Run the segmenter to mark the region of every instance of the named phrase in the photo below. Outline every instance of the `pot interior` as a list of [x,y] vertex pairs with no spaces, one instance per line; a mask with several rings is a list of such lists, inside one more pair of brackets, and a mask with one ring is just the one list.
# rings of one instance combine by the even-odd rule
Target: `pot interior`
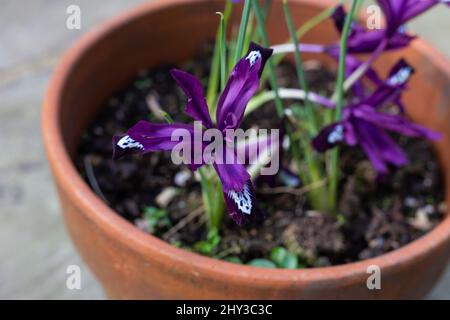
[[[162,64],[177,64],[189,60],[205,40],[214,39],[218,22],[215,12],[223,10],[224,1],[188,1],[180,5],[176,1],[163,5],[155,6],[156,10],[136,10],[133,15],[113,21],[89,36],[74,52],[77,56],[66,75],[61,98],[61,108],[59,116],[59,123],[67,151],[74,158],[81,133],[89,124],[109,96],[127,83],[140,69],[155,67]],[[441,67],[447,63],[422,42],[401,52],[384,55],[375,66],[383,76],[400,56],[404,57],[417,69],[404,98],[408,113],[412,119],[426,126],[444,133],[444,138],[436,144],[439,156],[445,172],[445,181],[447,186],[450,177],[449,162],[449,134],[450,82],[448,69]],[[275,1],[268,18],[267,26],[271,43],[278,44],[286,41],[289,37],[284,21],[281,1]],[[330,43],[339,39],[332,23],[329,19],[312,30],[301,41],[308,43]],[[319,13],[323,8],[313,1],[291,1],[292,14],[296,23],[300,24]],[[234,10],[235,14],[232,18],[231,28],[237,25],[240,19],[238,10]],[[323,55],[318,58],[331,67],[335,67],[335,63]],[[446,199],[450,199],[448,191]],[[305,54],[305,59],[311,57]]]

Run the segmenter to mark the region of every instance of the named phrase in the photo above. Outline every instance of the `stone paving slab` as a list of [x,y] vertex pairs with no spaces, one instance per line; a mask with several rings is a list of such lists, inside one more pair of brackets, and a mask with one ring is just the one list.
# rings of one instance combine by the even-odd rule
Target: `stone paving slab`
[[[60,210],[44,154],[40,132],[40,121],[41,101],[51,73],[61,54],[70,44],[100,21],[145,0],[115,0],[103,1],[73,0],[3,0],[0,9],[0,117],[0,133],[2,150],[9,150],[0,154],[0,298],[39,299],[104,299],[103,291],[78,256],[66,234],[60,214]],[[450,42],[445,38],[450,26],[449,13],[437,8],[415,23],[412,27],[450,56]],[[82,31],[70,31],[65,28],[66,9],[69,4],[78,4],[82,11]],[[66,287],[66,268],[70,265],[79,265],[82,270],[82,289],[70,291]],[[429,298],[450,299],[450,269]]]
[[[97,23],[144,0],[94,1],[66,1],[46,0],[20,1],[8,0],[1,3],[0,16],[2,27],[0,31],[0,132],[2,149],[9,151],[0,153],[0,298],[37,299],[103,299],[104,295],[99,285],[81,261],[68,238],[61,219],[60,210],[43,149],[40,131],[40,116],[42,99],[53,69],[62,51]],[[81,7],[82,17],[82,30],[68,30],[65,25],[66,9],[69,4],[76,4]],[[80,265],[82,273],[81,290],[67,290],[66,285],[66,270],[69,265]]]

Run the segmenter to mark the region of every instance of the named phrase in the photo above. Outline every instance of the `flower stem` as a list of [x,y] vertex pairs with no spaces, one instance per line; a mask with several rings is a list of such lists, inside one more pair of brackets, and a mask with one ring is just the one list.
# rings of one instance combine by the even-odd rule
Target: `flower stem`
[[345,80],[344,85],[344,91],[346,91],[350,89],[359,79],[363,77],[372,65],[377,58],[379,57],[386,47],[388,42],[387,39],[384,39],[370,57],[362,64]]
[[[307,83],[305,74],[303,68],[303,60],[300,52],[300,48],[295,29],[293,24],[292,19],[291,13],[288,4],[288,0],[283,0],[283,6],[286,23],[287,24],[294,50],[295,64],[297,76],[299,83],[299,87],[305,91],[304,107],[306,112],[305,113],[307,118],[306,121],[310,122],[313,128],[316,128],[315,118],[313,112],[312,106],[309,100],[309,87]],[[312,133],[315,134],[315,132]]]
[[[307,21],[296,31],[297,39],[300,41],[301,38],[312,29],[330,17],[333,13],[335,9],[335,7],[329,7],[331,8],[327,8],[318,14]],[[283,59],[285,55],[281,54],[274,57],[274,65],[278,65]],[[287,40],[288,44],[290,43],[290,40]],[[340,3],[344,2],[341,0]]]
[[[339,65],[336,82],[336,108],[334,114],[334,120],[337,121],[341,120],[342,116],[342,111],[344,103],[344,85],[346,66],[347,42],[351,25],[356,9],[359,5],[360,0],[353,0],[350,12],[347,16],[343,27],[340,45]],[[330,181],[329,200],[328,198],[329,204],[333,212],[336,213],[337,205],[337,191],[339,175],[338,169],[339,149],[337,147],[331,151],[330,166]]]
[[346,68],[347,43],[351,25],[356,8],[360,0],[353,0],[352,6],[349,14],[347,15],[343,29],[340,44],[339,63],[335,91],[337,97],[336,101],[335,120],[340,120],[342,115],[342,111],[344,103],[344,84]]
[[[217,31],[214,49],[213,56],[211,63],[210,73],[208,82],[208,86],[206,96],[210,114],[214,122],[215,116],[216,102],[218,93],[219,85],[219,81],[221,69],[220,64],[221,44],[222,40],[221,33],[222,24],[221,22]],[[223,29],[226,30],[228,23],[229,18],[231,14],[233,5],[232,1],[226,1],[226,5],[224,10],[223,17],[224,24]]]
[[[264,91],[256,95],[252,98],[248,104],[246,109],[245,114],[246,115],[256,110],[266,103],[275,99],[276,96],[275,91]],[[286,88],[278,88],[278,94],[281,99],[301,100],[305,100],[306,96],[306,92],[300,89]],[[335,103],[334,103],[326,97],[325,97],[313,92],[308,92],[308,99],[312,102],[330,109],[335,108]]]
[[[275,69],[273,63],[271,59],[267,61],[269,77],[271,86],[275,93],[275,103],[277,114],[282,119],[284,112],[284,106],[282,101],[278,93],[278,86],[275,74]],[[269,41],[265,26],[265,22],[264,15],[259,4],[258,0],[252,0],[252,6],[254,10],[258,26],[259,33],[262,40],[263,46],[269,47]],[[249,0],[246,3],[251,1]]]
[[224,201],[222,195],[222,186],[217,175],[214,170],[208,170],[208,168],[199,168],[198,170],[200,177],[200,181],[202,192],[202,198],[207,219],[208,229],[210,231],[215,230],[219,230],[225,206]]
[[216,102],[219,83],[219,62],[220,56],[219,41],[219,37],[217,37],[212,58],[208,83],[207,94],[206,92],[207,103],[209,107],[209,112],[214,121],[214,106]]
[[222,91],[223,91],[225,87],[227,74],[226,68],[227,64],[226,57],[226,38],[225,21],[224,16],[221,12],[217,12],[218,15],[220,15],[220,19],[219,38],[220,39],[219,43],[219,47],[220,55],[219,53],[220,61],[219,63],[220,67],[221,90]]
[[[381,54],[387,46],[387,41],[385,38],[378,46],[369,58],[363,63],[344,81],[343,88],[344,92],[346,92],[359,80],[365,75],[374,62]],[[333,102],[337,102],[337,92],[336,90],[331,98]]]
[[[297,43],[298,48],[300,52],[311,53],[321,53],[325,52],[325,45],[315,44],[301,43]],[[295,52],[296,48],[294,44],[292,43],[286,43],[284,44],[274,45],[270,47],[274,50],[273,53],[275,55],[284,54],[288,53]]]
[[250,43],[253,39],[255,34],[254,25],[255,16],[254,18],[254,12],[251,12],[250,14],[249,21],[245,38],[243,51],[245,52],[248,50]]
[[303,89],[306,93],[305,100],[305,104],[309,105],[308,94],[309,91],[306,79],[303,69],[303,63],[302,58],[300,52],[299,45],[292,19],[288,4],[288,0],[283,0],[283,6],[286,22],[291,38],[292,43],[294,46],[294,51],[295,63],[297,75],[299,82],[299,87]]

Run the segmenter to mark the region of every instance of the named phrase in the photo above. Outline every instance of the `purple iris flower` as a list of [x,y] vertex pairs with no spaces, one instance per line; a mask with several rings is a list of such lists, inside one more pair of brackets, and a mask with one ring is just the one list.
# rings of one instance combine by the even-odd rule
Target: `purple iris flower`
[[[390,50],[402,48],[408,45],[416,36],[410,35],[405,32],[404,25],[410,20],[421,14],[427,10],[440,3],[444,3],[450,6],[450,0],[378,0],[379,5],[383,11],[387,23],[386,28],[375,30],[367,30],[357,23],[356,21],[352,24],[347,44],[348,53],[371,53],[375,51],[382,45],[384,50]],[[332,16],[336,27],[341,33],[343,27],[346,15],[344,8],[341,4],[335,10]],[[337,44],[330,46],[329,50],[333,50],[340,45]]]
[[[264,48],[256,44],[251,43],[248,53],[236,64],[218,101],[216,116],[217,122],[215,126],[210,116],[204,93],[200,82],[192,75],[183,71],[175,69],[171,70],[171,75],[182,89],[188,98],[185,112],[195,120],[200,121],[203,126],[208,129],[219,129],[224,137],[224,145],[227,145],[227,129],[238,129],[242,120],[247,104],[259,88],[259,82],[266,60],[272,55],[272,50]],[[223,160],[213,159],[212,163],[221,181],[225,201],[230,216],[237,224],[242,225],[252,220],[260,218],[261,214],[255,201],[254,189],[248,172],[243,164],[239,163],[234,149],[224,147]],[[141,121],[129,129],[126,136],[117,136],[113,138],[114,150],[113,159],[129,154],[143,154],[149,152],[163,150],[171,150],[180,142],[171,140],[173,132],[178,129],[184,129],[190,132],[194,138],[194,126],[190,124],[157,124]],[[202,159],[199,164],[189,165],[190,169],[195,170],[204,164]],[[196,143],[194,140],[189,143]]]
[[450,7],[450,0],[382,0],[378,0],[378,4],[382,9],[385,15],[387,23],[387,30],[389,34],[393,34],[407,22],[428,10],[434,6],[441,3],[445,4]]
[[388,173],[388,165],[401,166],[407,164],[407,158],[404,152],[391,138],[385,131],[390,131],[411,137],[422,137],[434,140],[441,138],[439,134],[410,122],[401,114],[395,114],[384,112],[380,109],[388,103],[397,103],[402,92],[405,88],[408,80],[414,71],[403,59],[394,66],[387,79],[374,93],[356,104],[344,108],[342,120],[327,126],[314,138],[312,143],[315,149],[322,152],[339,144],[345,143],[350,146],[360,145],[368,157],[376,171],[381,175]]

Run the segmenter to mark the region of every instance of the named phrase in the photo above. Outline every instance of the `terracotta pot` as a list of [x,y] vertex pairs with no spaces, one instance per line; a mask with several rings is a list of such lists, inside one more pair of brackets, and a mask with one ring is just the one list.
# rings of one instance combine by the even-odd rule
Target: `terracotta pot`
[[[181,62],[189,59],[202,42],[214,36],[217,24],[216,11],[223,9],[223,1],[199,0],[173,0],[147,3],[108,22],[87,35],[68,51],[55,72],[45,99],[43,114],[43,131],[46,149],[61,201],[66,224],[72,238],[81,255],[103,286],[110,298],[128,298],[159,299],[174,298],[197,299],[210,298],[233,299],[398,298],[419,298],[425,296],[433,286],[443,271],[450,255],[450,218],[448,217],[430,233],[408,245],[388,254],[372,259],[340,266],[302,270],[263,269],[229,263],[205,257],[176,248],[139,230],[122,218],[97,197],[79,175],[73,163],[81,132],[86,128],[111,93],[120,88],[142,67],[150,67],[169,62]],[[443,172],[446,183],[450,181],[449,122],[450,64],[442,55],[419,39],[403,54],[418,69],[405,99],[410,116],[425,125],[445,133],[445,138],[435,146],[444,168]],[[291,2],[295,21],[304,21],[324,8],[332,5],[331,1],[305,0]],[[280,2],[276,2],[268,21],[271,43],[279,43],[288,38]],[[330,21],[319,26],[306,37],[305,42],[327,43],[337,38]],[[375,264],[381,268],[382,290],[367,290],[367,267]],[[378,65],[383,73],[392,65],[398,54],[388,54]],[[449,190],[445,192],[449,203]]]

